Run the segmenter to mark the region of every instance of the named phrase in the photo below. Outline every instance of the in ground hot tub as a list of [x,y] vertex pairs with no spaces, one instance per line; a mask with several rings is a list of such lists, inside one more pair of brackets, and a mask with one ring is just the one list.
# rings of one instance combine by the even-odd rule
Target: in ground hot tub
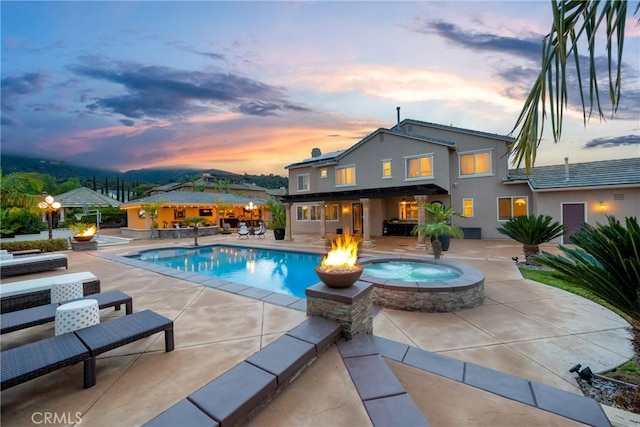
[[368,282],[373,284],[372,300],[374,305],[403,310],[429,312],[450,312],[477,307],[484,302],[484,275],[479,270],[459,262],[405,257],[373,257],[358,260],[365,267],[360,281]]

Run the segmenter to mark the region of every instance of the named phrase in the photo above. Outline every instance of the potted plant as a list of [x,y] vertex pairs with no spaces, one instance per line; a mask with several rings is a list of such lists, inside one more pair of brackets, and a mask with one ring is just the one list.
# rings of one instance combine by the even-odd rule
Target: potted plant
[[412,231],[413,234],[423,233],[431,238],[434,257],[439,259],[446,243],[447,250],[451,238],[464,238],[464,235],[460,227],[449,223],[452,216],[464,217],[459,213],[454,211],[452,207],[445,208],[441,203],[428,203],[423,206],[427,213],[427,219],[428,223],[416,225]]
[[269,198],[267,201],[267,207],[271,214],[271,218],[269,222],[269,228],[274,231],[274,236],[275,240],[284,240],[285,235],[286,219],[286,214],[285,205],[281,203],[281,202],[274,198]]

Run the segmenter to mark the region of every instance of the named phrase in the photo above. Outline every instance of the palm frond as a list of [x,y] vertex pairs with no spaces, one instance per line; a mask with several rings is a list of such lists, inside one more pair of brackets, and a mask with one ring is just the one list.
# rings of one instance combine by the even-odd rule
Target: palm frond
[[[605,119],[600,95],[596,65],[596,36],[600,31],[605,31],[608,69],[608,91],[613,115],[617,111],[621,96],[621,73],[625,23],[627,12],[627,2],[618,0],[598,1],[566,0],[552,2],[552,28],[542,41],[542,56],[540,73],[534,83],[511,133],[518,132],[508,151],[514,156],[513,162],[518,169],[524,164],[527,175],[535,163],[538,148],[544,135],[544,123],[549,118],[554,142],[558,142],[561,138],[565,110],[568,106],[567,58],[573,58],[583,113],[585,127],[595,108],[600,119]],[[579,43],[586,37],[589,66],[589,97],[587,102],[584,95],[580,62]],[[640,9],[639,3],[634,13]]]

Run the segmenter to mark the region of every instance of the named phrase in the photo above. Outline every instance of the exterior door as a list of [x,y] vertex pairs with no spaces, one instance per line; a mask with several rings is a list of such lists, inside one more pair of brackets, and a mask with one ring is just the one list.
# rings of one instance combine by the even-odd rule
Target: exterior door
[[566,226],[566,231],[562,239],[564,244],[572,244],[571,236],[577,231],[586,220],[586,203],[562,203],[562,223]]
[[352,203],[352,213],[353,235],[361,235],[363,231],[363,227],[362,226],[363,222],[362,211],[362,203]]

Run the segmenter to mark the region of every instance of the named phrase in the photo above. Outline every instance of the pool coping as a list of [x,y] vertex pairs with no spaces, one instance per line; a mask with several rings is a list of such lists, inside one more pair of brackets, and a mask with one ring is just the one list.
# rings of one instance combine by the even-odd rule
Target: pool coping
[[[90,251],[95,255],[106,259],[166,276],[190,282],[194,284],[216,289],[258,300],[293,309],[306,312],[307,307],[306,302],[306,298],[301,298],[290,295],[268,290],[261,288],[215,278],[196,273],[186,272],[130,258],[136,254],[118,255],[110,254],[97,251]],[[193,247],[182,247],[178,249],[193,249]]]

